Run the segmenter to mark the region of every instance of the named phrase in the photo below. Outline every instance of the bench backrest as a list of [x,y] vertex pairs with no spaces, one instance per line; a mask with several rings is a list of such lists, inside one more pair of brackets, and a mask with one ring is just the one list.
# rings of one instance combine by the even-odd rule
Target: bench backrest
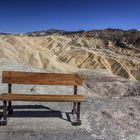
[[76,85],[74,86],[82,85],[83,83],[83,79],[76,74],[70,74],[54,73],[43,73],[31,72],[27,72],[11,71],[3,71],[2,76],[2,83],[19,84],[25,84],[42,85],[71,85],[69,86]]

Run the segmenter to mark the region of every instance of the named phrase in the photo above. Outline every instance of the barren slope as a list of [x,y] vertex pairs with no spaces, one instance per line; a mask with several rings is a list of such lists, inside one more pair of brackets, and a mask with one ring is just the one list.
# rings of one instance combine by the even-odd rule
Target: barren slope
[[[8,118],[8,125],[5,127],[0,126],[0,140],[9,140],[7,139],[16,140],[26,140],[24,139],[33,140],[47,140],[45,139],[54,140],[54,139],[61,140],[101,140],[139,140],[140,138],[140,82],[136,81],[131,81],[127,79],[114,75],[110,72],[106,70],[82,70],[78,73],[85,77],[85,83],[83,87],[78,87],[78,93],[83,94],[87,98],[87,102],[81,103],[81,115],[82,125],[74,127],[70,124],[73,122],[73,117],[71,113],[72,103],[62,103],[24,102],[13,102],[14,108],[14,112],[12,116]],[[15,93],[34,94],[58,94],[73,93],[73,87],[59,86],[55,86],[25,85],[13,85],[11,90]],[[45,72],[41,70],[20,64],[12,63],[8,63],[0,68],[0,72],[3,68],[3,70],[15,70]],[[0,93],[7,92],[7,84],[0,84]],[[0,102],[0,120],[2,116],[2,102]]]
[[68,72],[73,72],[78,70],[78,68],[89,69],[109,69],[115,74],[119,75],[123,77],[135,80],[135,79],[140,80],[140,51],[133,49],[124,48],[120,48],[116,47],[112,41],[109,42],[107,46],[102,39],[94,38],[90,38],[82,36],[81,37],[77,36],[72,37],[72,36],[57,35],[53,35],[38,37],[34,37],[24,36],[22,37],[9,35],[11,36],[0,36],[0,62],[3,63],[6,61],[15,61],[29,65],[37,68],[46,69],[51,71]]

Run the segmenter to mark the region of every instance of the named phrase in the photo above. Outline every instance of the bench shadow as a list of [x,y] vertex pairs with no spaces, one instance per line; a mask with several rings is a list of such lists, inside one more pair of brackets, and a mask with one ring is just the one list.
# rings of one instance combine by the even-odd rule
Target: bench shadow
[[[44,117],[48,118],[46,117],[50,118],[49,117],[59,118],[72,123],[70,116],[70,114],[73,114],[70,112],[62,112],[57,110],[53,110],[48,107],[41,105],[14,105],[12,106],[14,111],[12,115],[8,115],[8,117],[26,117],[24,118],[29,117],[46,118]],[[2,118],[2,110],[0,113],[0,121]],[[0,110],[4,109],[2,108],[4,107],[0,106]],[[62,113],[65,114],[65,117],[63,117]],[[26,109],[28,110],[25,110]],[[41,110],[42,109],[44,110]]]

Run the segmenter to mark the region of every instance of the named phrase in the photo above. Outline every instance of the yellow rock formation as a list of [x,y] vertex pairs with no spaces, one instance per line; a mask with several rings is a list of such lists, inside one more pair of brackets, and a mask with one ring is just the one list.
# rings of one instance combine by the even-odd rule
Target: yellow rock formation
[[127,78],[134,80],[140,80],[140,52],[132,49],[117,48],[110,40],[107,47],[102,40],[93,38],[81,37],[74,37],[51,35],[50,36],[36,37],[22,36],[24,37],[9,35],[11,36],[0,36],[0,62],[1,64],[7,61],[14,61],[32,66],[38,68],[42,69],[46,69],[50,71],[61,72],[74,72],[79,69],[107,69],[111,70],[115,74]]

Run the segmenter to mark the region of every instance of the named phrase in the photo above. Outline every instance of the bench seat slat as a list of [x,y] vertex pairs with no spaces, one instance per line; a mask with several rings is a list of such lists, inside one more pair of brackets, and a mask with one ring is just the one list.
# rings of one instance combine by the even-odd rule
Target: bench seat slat
[[17,94],[11,93],[13,94],[7,93],[2,93],[4,94],[0,95],[0,100],[13,101],[40,101],[55,102],[83,102],[85,101],[85,97],[82,95],[49,95],[33,94]]

